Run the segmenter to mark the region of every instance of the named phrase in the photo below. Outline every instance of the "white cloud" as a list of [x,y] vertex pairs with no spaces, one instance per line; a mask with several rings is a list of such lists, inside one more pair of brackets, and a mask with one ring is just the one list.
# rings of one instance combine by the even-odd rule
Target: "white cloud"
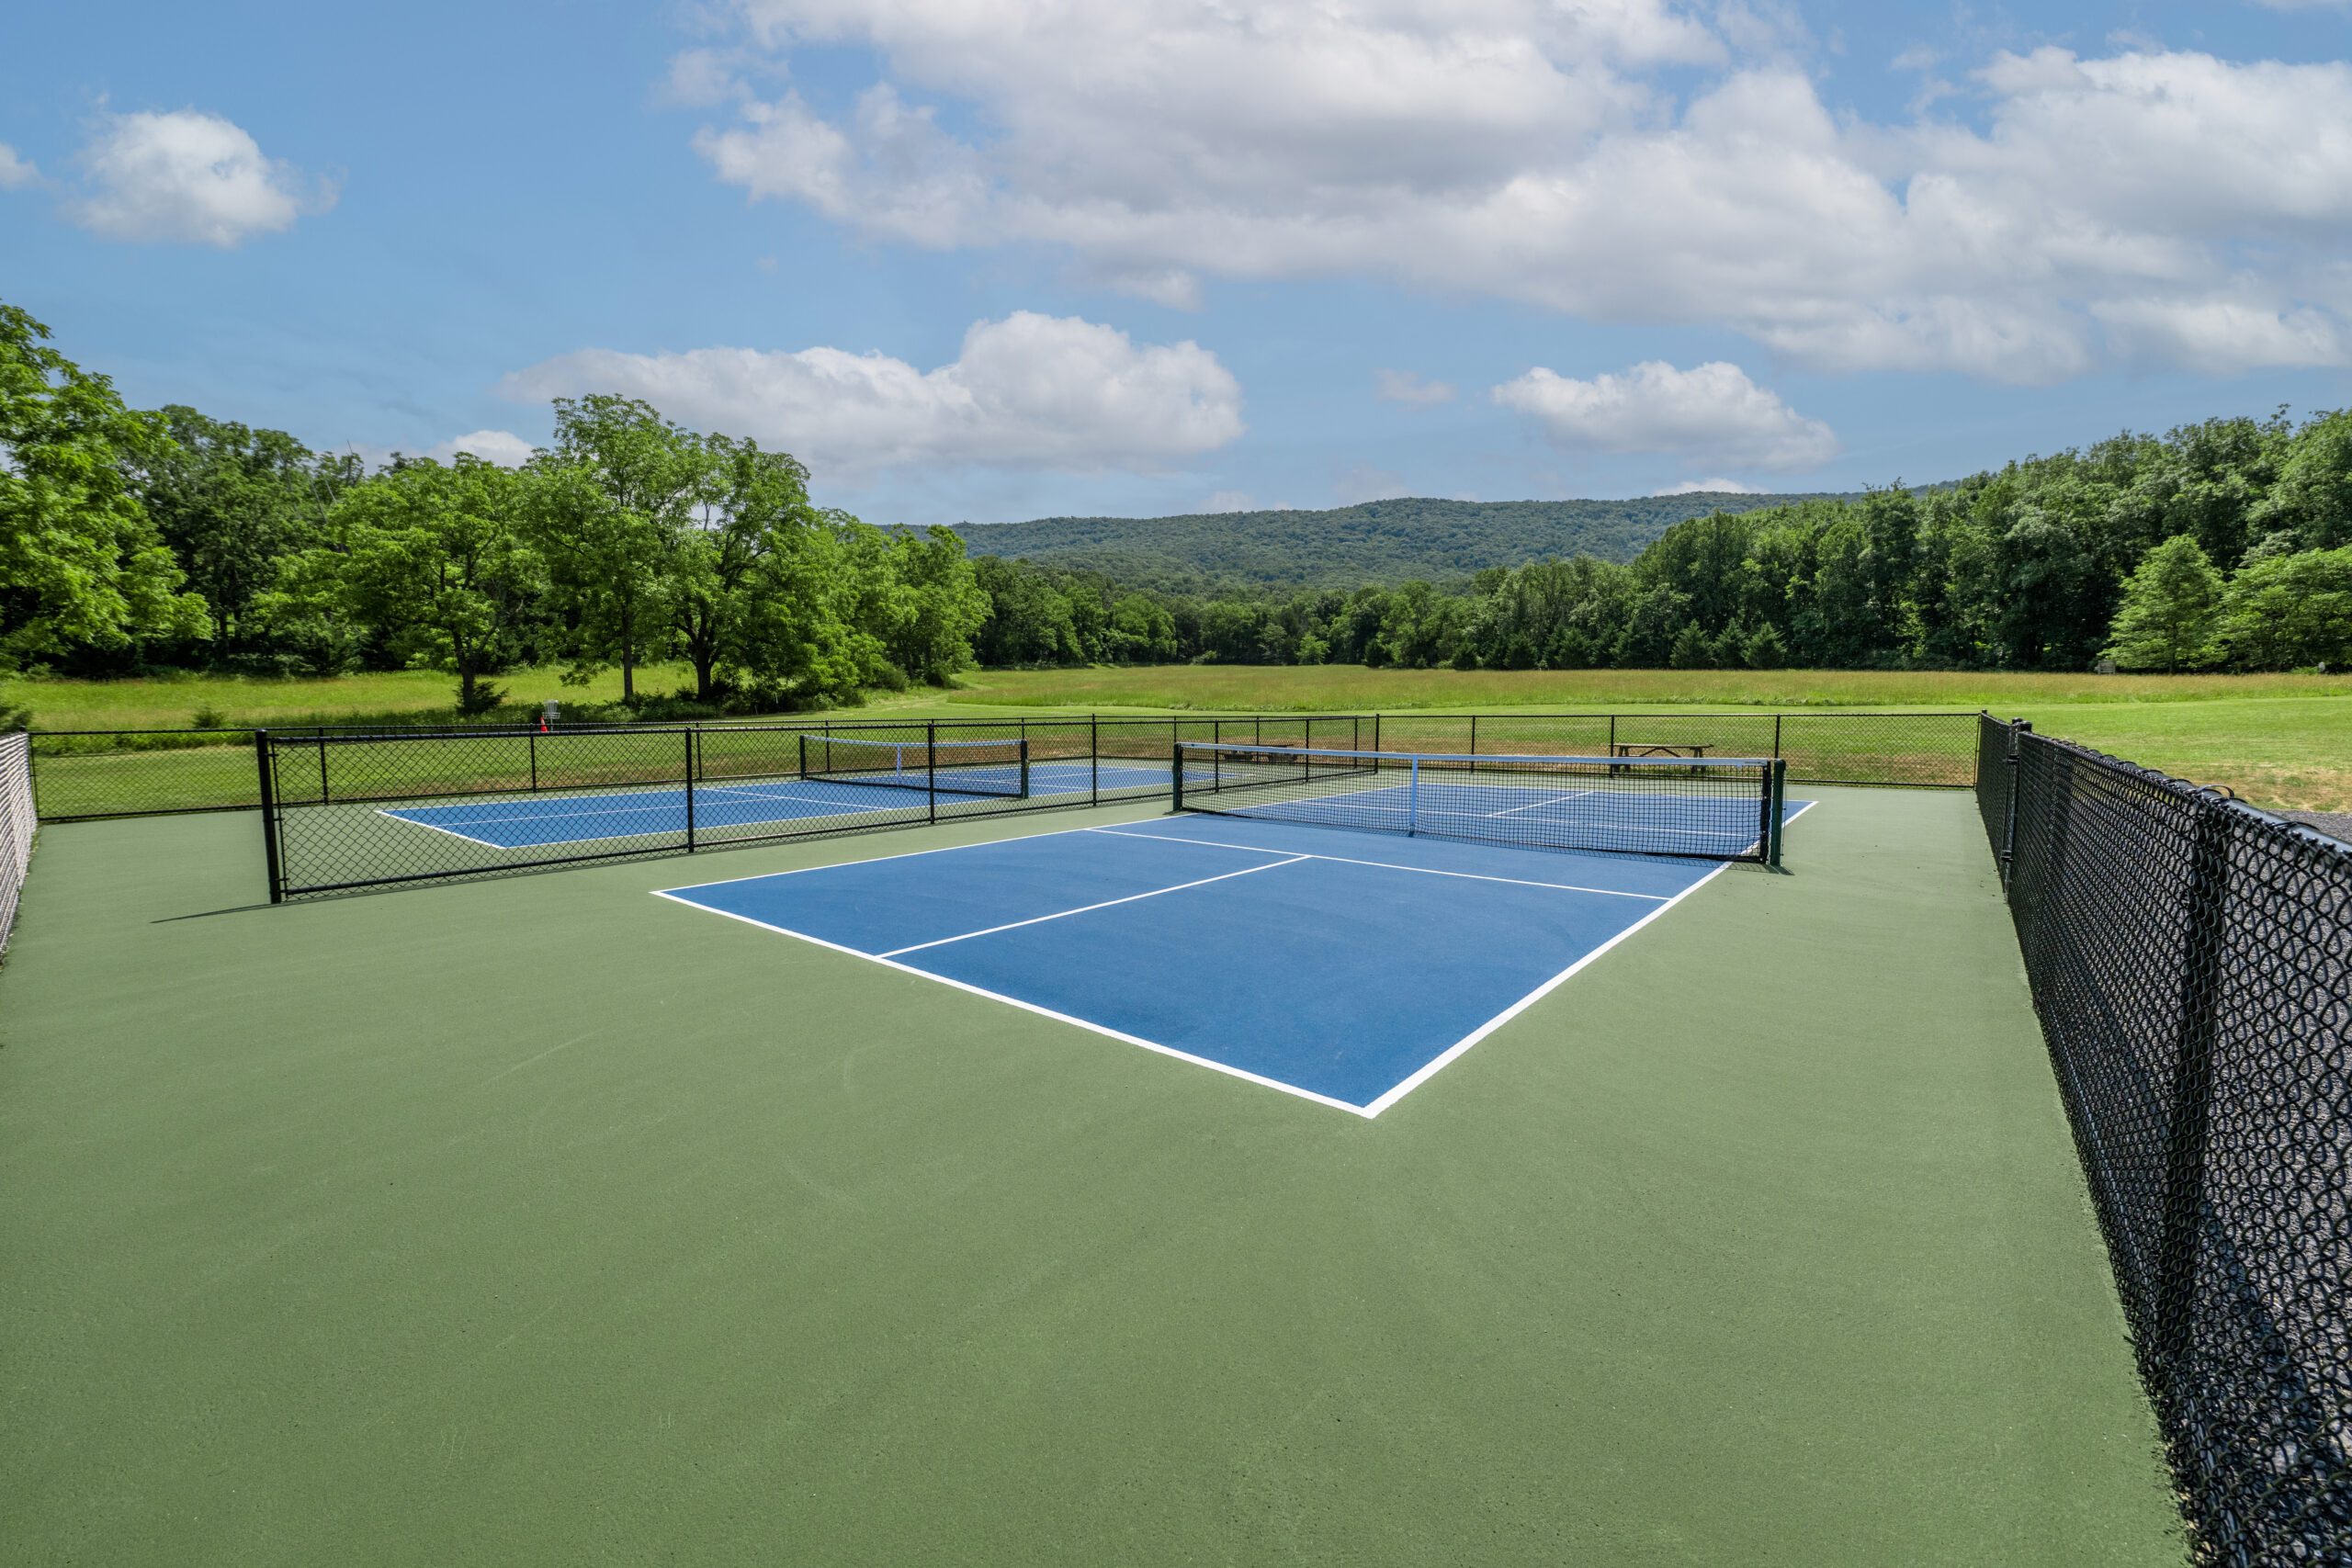
[[1373,501],[1408,496],[1412,493],[1401,474],[1380,468],[1367,462],[1360,461],[1351,466],[1335,480],[1333,488],[1340,505],[1348,506]]
[[40,171],[32,161],[17,154],[13,147],[6,143],[0,143],[0,190],[13,190],[38,184],[40,179]]
[[174,241],[231,248],[255,233],[284,231],[300,215],[332,207],[336,194],[331,184],[308,182],[292,165],[266,158],[251,135],[225,118],[194,110],[114,116],[78,156],[88,181],[88,193],[64,209],[71,220],[106,238],[145,242]]
[[1447,382],[1424,382],[1418,373],[1383,368],[1374,371],[1377,396],[1384,400],[1397,402],[1417,409],[1424,409],[1452,401],[1455,396],[1455,388]]
[[516,468],[529,461],[534,452],[533,444],[509,432],[486,429],[454,437],[427,449],[425,455],[447,464],[458,454],[464,453],[501,467]]
[[1714,361],[1683,371],[1663,362],[1645,362],[1619,374],[1601,374],[1589,380],[1564,378],[1543,367],[1491,389],[1492,401],[1531,416],[1553,444],[1567,450],[1679,455],[1781,470],[1818,468],[1840,449],[1830,426],[1791,410],[1774,392],[1757,387],[1737,366]]
[[1219,491],[1211,494],[1199,509],[1202,513],[1217,513],[1257,510],[1257,504],[1253,496],[1247,492],[1233,491]]
[[925,372],[896,357],[820,347],[790,352],[721,347],[649,355],[588,348],[503,378],[501,394],[521,401],[600,391],[641,398],[690,426],[753,437],[793,452],[827,480],[856,479],[893,467],[979,464],[1080,472],[1152,471],[1224,446],[1243,434],[1240,386],[1212,353],[1191,342],[1136,347],[1124,332],[1081,320],[1017,311],[1001,321],[978,321],[967,332],[957,361]]
[[1727,478],[1717,477],[1702,479],[1688,480],[1656,490],[1651,492],[1654,496],[1669,496],[1700,493],[1769,494],[1763,487],[1753,486]]
[[[2233,63],[2207,54],[2131,48],[2095,60],[2052,49],[1994,55],[1962,83],[1982,101],[1982,130],[1927,118],[1883,125],[1832,115],[1798,63],[1802,31],[1770,7],[1722,6],[1706,24],[1666,0],[1388,0],[1366,7],[1284,0],[1224,8],[1179,0],[1044,8],[1012,0],[731,0],[742,58],[775,63],[800,45],[864,47],[886,62],[885,77],[833,118],[790,93],[765,100],[737,77],[734,118],[695,140],[719,177],[759,197],[800,202],[865,236],[936,248],[1045,243],[1073,256],[1083,276],[1176,304],[1196,303],[1202,279],[1372,276],[1453,294],[1487,294],[1594,319],[1728,325],[1792,360],[1825,368],[1953,369],[2008,381],[2052,381],[2110,365],[2352,364],[2352,271],[2335,263],[2352,240],[2352,64]],[[2226,301],[2237,334],[2147,330],[2150,313],[2203,320]],[[709,95],[710,59],[680,67]],[[1920,116],[1949,88],[1939,80],[1921,88]]]

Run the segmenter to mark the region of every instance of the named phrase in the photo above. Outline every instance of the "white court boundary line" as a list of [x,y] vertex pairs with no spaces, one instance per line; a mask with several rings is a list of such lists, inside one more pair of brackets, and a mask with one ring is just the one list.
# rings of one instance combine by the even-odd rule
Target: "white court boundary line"
[[[377,808],[377,813],[412,826],[421,827],[503,852],[581,843],[605,842],[682,830],[674,828],[659,828],[565,840],[542,840],[522,845],[501,844],[458,832],[455,829],[406,814],[412,811],[454,809],[459,807],[409,806]],[[844,803],[789,794],[757,794],[748,785],[708,784],[701,787],[709,794],[734,802],[833,806]],[[459,820],[469,827],[501,823],[548,821],[620,814],[620,807],[596,811],[542,812]],[[819,817],[872,815],[915,807],[874,807],[865,811],[818,812],[759,818],[745,822],[714,824],[715,828],[754,826],[770,822],[808,820]],[[549,804],[564,801],[577,802],[639,799],[663,794],[684,797],[684,786],[644,791],[636,795],[616,795],[550,797]],[[494,805],[499,802],[485,801],[464,804]]]
[[[653,895],[707,914],[715,914],[940,984],[1172,1058],[1369,1119],[1377,1112],[1332,1097],[1186,1052],[1075,1016],[881,956],[871,954],[786,928],[677,897],[674,891],[656,890]],[[911,854],[944,852],[933,851],[876,859],[911,858]]]
[[1306,853],[1228,873],[1035,917],[885,952],[875,956],[888,958],[1082,914],[1188,889],[1318,858]]
[[[713,914],[925,979],[1241,1080],[1373,1120],[1475,1046],[1602,956],[1727,871],[1733,863],[1722,863],[1676,896],[1659,896],[1512,879],[1309,854],[1272,864],[1296,863],[1296,859],[1326,859],[1379,868],[1535,886],[1566,891],[1657,900],[1659,907],[1594,948],[1461,1039],[1368,1104],[1360,1106],[1297,1086],[900,962],[890,956],[873,954],[748,916],[720,909],[679,895],[705,888],[841,868],[1080,833],[1091,833],[1281,855],[1295,855],[1295,852],[1268,850],[1168,834],[1147,834],[1103,827],[1084,827],[899,853],[653,891],[653,896],[707,914]],[[1807,800],[1783,819],[1783,827],[1819,803]]]
[[1420,867],[1338,856],[1192,839],[1171,834],[1144,834],[1110,828],[1092,828],[1082,830],[1114,836],[1194,844],[1199,846],[1269,854],[1296,854],[1304,858],[1418,874],[1662,902],[1675,896],[1655,895],[1623,890],[1544,882]]

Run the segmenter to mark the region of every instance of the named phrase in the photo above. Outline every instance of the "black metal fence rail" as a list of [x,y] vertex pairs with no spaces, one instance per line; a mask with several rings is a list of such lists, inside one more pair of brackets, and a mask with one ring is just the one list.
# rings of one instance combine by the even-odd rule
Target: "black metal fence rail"
[[1176,742],[1247,735],[1264,746],[1360,746],[1370,725],[1353,715],[1253,718],[926,721],[535,729],[498,728],[439,734],[257,733],[254,754],[273,901],[381,886],[448,881],[558,865],[612,861],[1062,807],[1168,797]]
[[[1158,718],[1069,717],[938,719],[939,733],[978,736],[1015,732],[1067,750],[1080,730],[1102,734],[1127,749],[1156,744],[1162,759],[1177,739],[1257,743],[1298,735],[1310,724],[1319,738],[1339,733],[1329,726],[1351,725],[1348,746],[1404,751],[1604,756],[1674,747],[1679,754],[1784,757],[1794,783],[1967,788],[1974,780],[1975,714],[1743,713],[1262,716]],[[62,822],[172,813],[254,809],[261,806],[249,728],[210,730],[36,731],[30,740],[40,819]],[[307,726],[270,729],[276,739],[477,741],[491,738],[696,731],[711,738],[785,730],[828,735],[896,735],[907,724],[886,719],[808,718],[675,726]]]
[[2033,996],[2110,1257],[2140,1367],[2163,1428],[2199,1561],[2227,1564],[2352,1563],[2352,850],[2316,832],[2127,762],[1987,717],[1981,724],[1978,804],[2003,874]]

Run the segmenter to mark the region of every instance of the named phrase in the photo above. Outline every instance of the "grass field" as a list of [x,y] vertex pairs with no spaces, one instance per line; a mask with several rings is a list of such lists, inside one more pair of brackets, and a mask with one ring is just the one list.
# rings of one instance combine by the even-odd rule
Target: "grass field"
[[1095,705],[1184,711],[1496,711],[1517,706],[1555,711],[1671,712],[1686,707],[1984,709],[2032,720],[2038,728],[2201,784],[2224,785],[2263,807],[2352,812],[2352,676],[2132,676],[1765,671],[1396,671],[1351,668],[1186,667],[1121,671],[987,671],[964,677],[967,687],[937,711],[981,705],[1032,711]]
[[1053,671],[988,671],[965,675],[952,703],[1035,709],[1053,707],[1340,712],[1539,707],[1561,711],[1606,711],[1663,706],[1845,707],[2012,710],[2018,705],[2138,704],[2234,699],[2352,695],[2352,675],[2167,676],[1782,671],[1396,671],[1349,666],[1179,666]]
[[249,818],[153,818],[46,829],[0,987],[0,1377],[9,1394],[0,1565],[852,1564],[1273,1564],[2150,1568],[2184,1560],[2165,1476],[1973,803],[1960,793],[1827,790],[1789,840],[1789,875],[1733,867],[1371,1122],[849,957],[650,897],[649,889],[1145,815],[1136,810],[935,829],[258,909],[259,852]]
[[[319,724],[356,717],[365,720],[393,714],[454,719],[454,678],[435,671],[412,671],[310,680],[199,675],[104,681],[20,679],[0,683],[0,701],[30,708],[34,728],[46,730],[175,728],[191,727],[199,712],[215,716],[215,723],[231,727]],[[610,670],[584,687],[563,685],[557,666],[500,675],[492,683],[505,689],[510,702],[532,706],[545,701],[614,703],[622,695],[619,671]],[[692,683],[692,669],[683,664],[641,667],[637,676],[639,691],[664,694]]]
[[[2038,728],[2199,783],[2224,785],[2264,807],[2352,812],[2352,678],[2300,676],[2148,676],[1659,671],[1396,671],[1350,668],[1179,667],[971,673],[956,692],[881,695],[840,718],[975,718],[1012,714],[1286,712],[1683,711],[1694,707],[1808,710],[1859,707],[1978,709],[2032,719]],[[89,682],[18,682],[1,694],[32,705],[40,729],[186,724],[200,705],[210,704],[234,722],[311,723],[364,712],[424,714],[447,703],[447,677],[414,672],[316,682],[218,681]],[[76,761],[96,795],[132,794],[186,805],[251,794],[249,761],[222,750],[166,760],[133,755]],[[548,670],[503,678],[517,695],[582,696]],[[647,670],[643,688],[667,692],[685,677],[676,666]],[[595,701],[617,697],[617,677],[609,674],[586,694]],[[111,775],[155,782],[117,787]]]

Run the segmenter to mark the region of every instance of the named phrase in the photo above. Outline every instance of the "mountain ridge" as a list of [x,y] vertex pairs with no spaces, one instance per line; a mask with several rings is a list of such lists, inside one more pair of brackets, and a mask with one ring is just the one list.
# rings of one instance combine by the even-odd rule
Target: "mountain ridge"
[[1471,502],[1402,497],[1317,511],[1289,509],[1179,514],[1152,518],[1055,516],[1015,523],[956,525],[969,552],[1104,573],[1124,585],[1190,592],[1227,586],[1341,588],[1419,579],[1441,582],[1462,580],[1483,569],[1584,552],[1619,562],[1630,560],[1674,523],[1720,511],[1741,512],[1816,499],[1842,498],[1842,492],[1770,493],[1700,491],[1620,500]]

